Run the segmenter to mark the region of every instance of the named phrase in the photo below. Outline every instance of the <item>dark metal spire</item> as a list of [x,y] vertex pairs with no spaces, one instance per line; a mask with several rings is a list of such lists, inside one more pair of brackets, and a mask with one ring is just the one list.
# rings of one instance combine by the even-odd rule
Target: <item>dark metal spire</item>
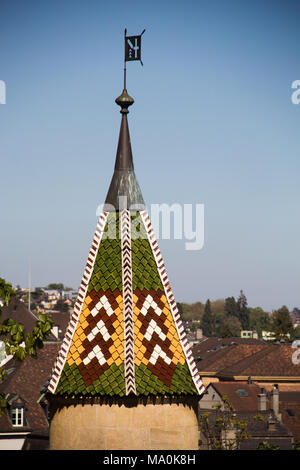
[[135,175],[133,161],[130,137],[127,116],[128,112],[128,107],[134,103],[134,99],[128,95],[126,88],[124,88],[122,93],[115,101],[121,108],[122,117],[118,144],[114,172],[107,195],[104,207],[104,210],[109,211],[116,211],[125,209],[140,210],[146,209],[141,191]]

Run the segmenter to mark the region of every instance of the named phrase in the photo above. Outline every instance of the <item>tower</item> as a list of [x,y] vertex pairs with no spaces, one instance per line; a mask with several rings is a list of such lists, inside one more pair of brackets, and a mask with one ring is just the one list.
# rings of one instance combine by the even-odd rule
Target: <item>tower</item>
[[73,313],[47,387],[47,393],[52,415],[50,427],[50,449],[198,449],[197,403],[204,389],[188,344],[160,251],[152,227],[135,173],[127,118],[129,106],[134,102],[124,86],[122,94],[115,101],[121,108],[121,124],[114,171],[103,209],[98,221]]

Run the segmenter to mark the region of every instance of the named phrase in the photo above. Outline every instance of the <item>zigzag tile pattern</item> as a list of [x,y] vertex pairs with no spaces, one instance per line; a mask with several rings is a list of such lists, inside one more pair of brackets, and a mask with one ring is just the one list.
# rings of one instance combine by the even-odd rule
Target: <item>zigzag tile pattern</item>
[[71,366],[75,363],[77,365],[86,386],[90,385],[104,372],[114,363],[118,366],[124,361],[124,353],[122,319],[122,293],[117,289],[114,291],[109,290],[105,291],[101,290],[97,292],[93,290],[88,294],[73,340],[67,359],[67,363]]
[[128,210],[123,210],[121,216],[121,231],[122,253],[123,292],[124,310],[124,337],[125,361],[124,365],[125,377],[126,393],[127,395],[131,393],[136,394],[135,380],[134,351],[134,338],[133,323],[132,300],[132,274],[131,251],[131,245],[130,228],[131,224],[130,213]]

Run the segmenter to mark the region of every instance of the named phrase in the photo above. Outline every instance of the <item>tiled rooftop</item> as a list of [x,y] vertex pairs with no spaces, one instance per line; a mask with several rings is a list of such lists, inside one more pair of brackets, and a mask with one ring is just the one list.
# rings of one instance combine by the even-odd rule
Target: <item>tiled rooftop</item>
[[[62,395],[66,394],[123,396],[132,393],[139,396],[160,394],[164,395],[199,394],[203,387],[190,350],[170,287],[160,253],[152,231],[151,223],[145,210],[132,216],[128,210],[120,212],[103,213],[100,217],[76,305],[59,355],[56,362],[49,387],[51,393]],[[139,231],[138,237],[135,230],[138,225]]]
[[265,377],[300,377],[300,364],[293,364],[292,357],[295,350],[290,345],[278,344],[269,344],[259,340],[251,341],[247,339],[241,341],[237,338],[232,338],[227,340],[222,338],[209,338],[193,348],[193,352],[199,372],[208,375],[211,373],[222,380],[231,379],[237,376],[250,377],[248,376]]
[[[261,391],[261,387],[254,383],[250,384],[246,382],[217,382],[211,384],[213,388],[217,391],[220,396],[226,396],[228,400],[234,411],[242,412],[243,411],[257,411],[258,407],[258,400],[257,396]],[[269,401],[268,406],[269,408]]]
[[51,369],[50,364],[54,361],[60,347],[60,343],[50,343],[46,342],[43,348],[38,350],[38,359],[28,357],[22,362],[11,361],[6,365],[6,369],[14,369],[3,381],[0,385],[0,392],[8,395],[8,399],[15,395],[19,395],[26,403],[26,422],[23,428],[15,428],[13,427],[7,414],[0,417],[0,433],[6,432],[35,431],[48,433],[48,423],[42,407],[37,402],[41,395],[40,391],[49,377],[49,373]]

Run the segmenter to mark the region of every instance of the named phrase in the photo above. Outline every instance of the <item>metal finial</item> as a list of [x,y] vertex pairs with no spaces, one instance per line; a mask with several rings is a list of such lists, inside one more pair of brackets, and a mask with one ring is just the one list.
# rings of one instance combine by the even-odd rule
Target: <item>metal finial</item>
[[134,103],[134,99],[128,94],[126,89],[124,88],[122,93],[115,101],[121,108],[121,113],[126,114],[129,112],[128,109],[128,107],[132,105]]

